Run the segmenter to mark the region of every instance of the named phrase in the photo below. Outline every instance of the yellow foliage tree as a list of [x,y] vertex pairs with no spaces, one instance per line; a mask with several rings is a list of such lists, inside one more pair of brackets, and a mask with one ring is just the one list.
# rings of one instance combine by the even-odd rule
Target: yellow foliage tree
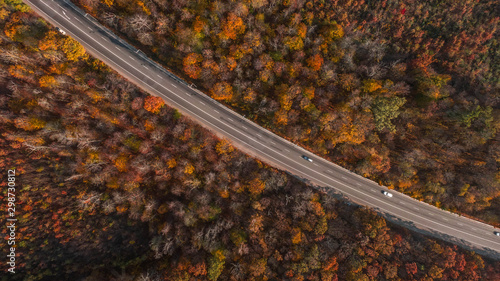
[[253,89],[249,88],[246,92],[243,99],[244,99],[245,103],[246,104],[255,102],[257,97],[257,94]]
[[167,164],[169,168],[173,168],[177,166],[177,163],[175,159],[173,158],[172,158],[168,160]]
[[186,165],[186,166],[184,170],[184,173],[189,175],[193,173],[195,170],[194,166],[190,164]]
[[21,118],[16,118],[14,121],[14,125],[19,128],[23,129],[27,131],[31,131],[41,129],[45,127],[46,123],[46,122],[42,120],[35,117],[29,118],[23,117],[19,117]]
[[0,21],[4,21],[10,14],[10,13],[7,9],[1,8],[0,11]]
[[292,50],[301,50],[303,47],[303,39],[298,36],[291,37],[289,36],[284,39],[284,41],[285,45]]
[[368,79],[368,80],[363,81],[363,91],[367,93],[371,93],[374,92],[382,87],[381,82],[377,80],[372,79]]
[[287,92],[283,92],[279,97],[279,101],[282,109],[286,111],[288,111],[291,109],[293,101],[293,97]]
[[120,155],[114,162],[115,166],[118,170],[118,171],[123,172],[127,171],[128,157],[124,155]]
[[292,232],[292,242],[293,244],[297,244],[301,242],[302,240],[302,233],[300,229],[301,228],[294,228]]
[[307,27],[304,23],[300,23],[297,28],[297,33],[300,38],[305,38],[307,33]]
[[344,124],[338,132],[337,131],[338,139],[333,142],[338,143],[340,143],[347,142],[355,144],[360,144],[365,141],[365,136],[364,132],[360,127],[351,123],[349,124]]
[[216,150],[219,155],[226,154],[228,154],[235,150],[234,149],[234,148],[227,139],[223,139],[217,143],[216,146]]
[[224,268],[226,258],[222,251],[223,250],[218,250],[214,252],[212,257],[210,257],[209,261],[208,276],[209,280],[214,281],[218,279]]
[[[137,5],[141,7],[144,12],[148,15],[151,15],[151,12],[148,7],[145,6],[144,2],[140,1],[139,2],[138,0]],[[104,0],[107,1],[113,1],[111,0]]]
[[327,42],[328,42],[342,38],[344,35],[344,31],[342,27],[336,23],[329,25],[324,28],[322,33]]
[[113,6],[114,2],[114,0],[103,0],[103,2],[106,6],[110,7]]
[[38,42],[38,48],[43,51],[48,50],[56,50],[58,47],[56,36],[57,33],[55,31],[51,30],[46,33],[44,38]]
[[28,69],[24,66],[20,65],[10,65],[8,71],[9,69],[9,74],[14,77],[20,79],[30,79],[31,74],[35,73],[32,70]]
[[42,120],[35,117],[33,117],[29,119],[29,124],[30,122],[31,128],[32,130],[36,130],[44,128],[46,124],[46,122]]
[[66,56],[69,61],[76,61],[82,58],[82,59],[86,59],[88,56],[83,46],[78,42],[70,37],[66,37],[60,46],[62,51],[64,52]]
[[56,87],[58,83],[57,82],[53,76],[49,75],[43,75],[45,76],[41,76],[39,80],[39,83],[41,87],[48,87],[46,88]]
[[249,0],[250,4],[252,7],[257,9],[268,4],[268,0]]

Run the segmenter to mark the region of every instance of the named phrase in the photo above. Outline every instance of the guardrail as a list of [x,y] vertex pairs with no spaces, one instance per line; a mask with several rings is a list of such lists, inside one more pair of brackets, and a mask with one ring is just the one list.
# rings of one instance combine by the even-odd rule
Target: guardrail
[[136,48],[118,36],[110,30],[104,26],[96,19],[91,15],[83,11],[77,6],[70,1],[66,0],[62,1],[73,9],[92,22],[99,29],[103,31],[110,37],[117,41],[124,47],[128,49],[128,50],[137,54],[168,76],[177,82],[185,85],[192,88],[192,84],[189,84],[174,74],[165,69],[166,68],[152,60],[142,51]]

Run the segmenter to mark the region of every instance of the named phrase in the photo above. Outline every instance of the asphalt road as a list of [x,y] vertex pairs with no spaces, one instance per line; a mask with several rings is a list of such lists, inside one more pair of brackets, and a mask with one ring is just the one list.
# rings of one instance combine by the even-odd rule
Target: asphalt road
[[[147,58],[139,51],[133,48],[101,26],[91,17],[64,0],[25,0],[35,11],[49,22],[62,29],[69,35],[81,43],[89,53],[100,59],[129,80],[151,94],[162,97],[166,103],[195,120],[218,135],[231,140],[236,147],[257,158],[303,179],[318,187],[343,195],[358,204],[370,207],[392,221],[404,226],[463,246],[496,259],[500,259],[500,237],[494,235],[494,227],[450,213],[413,199],[403,194],[392,191],[392,198],[383,195],[382,191],[388,189],[321,158],[279,137],[221,105],[202,93],[173,78],[167,71]],[[302,155],[310,157],[314,162],[303,160]]]

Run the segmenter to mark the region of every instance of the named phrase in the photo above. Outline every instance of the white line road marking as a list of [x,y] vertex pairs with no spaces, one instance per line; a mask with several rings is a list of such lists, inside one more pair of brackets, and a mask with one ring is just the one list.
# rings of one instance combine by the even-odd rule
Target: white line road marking
[[249,129],[247,127],[243,126],[241,127],[244,129]]
[[173,84],[170,84],[174,87],[176,88],[178,87]]
[[457,222],[458,225],[463,226],[464,226],[464,224],[459,222]]
[[270,141],[271,144],[276,145],[276,143],[272,141]]
[[346,180],[348,179],[344,176],[340,176],[344,179]]
[[226,117],[229,121],[233,121],[231,118],[227,117]]
[[403,201],[399,200],[400,204],[406,205],[407,204]]
[[440,218],[444,219],[442,220],[449,221],[447,218],[443,217]]
[[290,150],[286,149],[285,150],[285,151],[290,152]]
[[206,104],[200,101],[201,104],[205,105]]
[[430,212],[428,212],[429,215],[434,216],[434,214]]
[[118,50],[119,50],[121,49],[117,46],[114,47]]
[[129,55],[128,57],[135,61],[135,59],[131,56]]
[[[474,242],[474,244],[489,248],[493,244],[500,245],[500,242],[495,241],[488,239],[462,231],[456,228],[441,224],[427,218],[398,207],[380,199],[373,197],[372,200],[382,203],[396,209],[445,228],[450,229],[458,233],[460,233],[486,241],[490,243],[489,245],[484,245],[480,243]],[[154,82],[167,91],[188,103],[188,101],[157,82],[127,62],[122,60],[125,63]],[[177,104],[177,106],[194,115],[201,119],[199,115],[185,107],[180,105],[170,98],[153,87],[148,85],[153,90],[172,102]],[[256,140],[246,134],[218,119],[199,108],[194,105],[193,106],[202,112],[224,124],[233,130],[250,139]],[[223,131],[240,141],[245,142],[245,140],[239,138],[234,134],[219,126],[205,119],[206,123]],[[284,166],[300,174],[303,172],[270,155],[266,155],[270,158]],[[330,180],[344,186],[353,191],[361,194],[367,196],[363,191],[357,190],[345,184],[327,176],[323,176]],[[345,192],[344,193],[357,201],[367,205],[374,204],[346,192]],[[132,73],[119,65],[115,64],[115,65],[139,81],[141,80]],[[331,185],[313,176],[308,176],[317,182],[329,187]],[[322,175],[317,171],[313,170],[299,162],[295,162],[305,169],[317,174]],[[400,214],[399,215],[400,218],[410,221],[414,221],[415,224],[427,227],[426,225],[419,223]],[[119,57],[111,52],[104,46],[90,36],[84,33],[86,35],[91,39],[114,55],[119,59]],[[104,57],[110,59],[102,53],[90,45],[88,46]],[[255,150],[266,156],[264,152],[257,147],[253,146]],[[56,22],[58,21],[42,11],[41,12]],[[380,211],[389,211],[379,206],[377,206]],[[76,28],[83,32],[83,31],[71,22],[68,22]],[[57,12],[48,5],[42,2],[45,5],[50,9],[57,13]],[[277,155],[286,156],[272,149]],[[78,35],[73,35],[84,42]],[[26,1],[29,2],[36,7],[36,6],[28,0]]]
[[220,112],[214,109],[215,112],[218,113]]
[[70,17],[66,14],[64,8],[62,12],[67,19],[70,20]]
[[156,75],[160,78],[162,78],[162,76],[158,74]]
[[76,20],[82,24],[83,25],[85,24],[77,18],[74,19]]
[[416,210],[418,210],[420,209],[416,207],[412,207]]
[[375,192],[377,191],[373,189],[369,189],[371,190],[370,191]]
[[316,166],[320,166],[318,164],[314,163],[312,163]]
[[361,184],[359,183],[355,183],[359,186],[361,186]]

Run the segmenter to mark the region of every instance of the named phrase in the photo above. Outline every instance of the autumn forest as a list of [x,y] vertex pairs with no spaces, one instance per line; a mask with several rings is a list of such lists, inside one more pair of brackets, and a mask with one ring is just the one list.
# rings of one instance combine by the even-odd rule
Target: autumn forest
[[[88,54],[78,42],[59,33],[19,0],[0,0],[0,170],[15,168],[18,172],[19,254],[18,274],[5,275],[6,265],[2,263],[0,280],[431,280],[500,280],[500,263],[440,240],[432,239],[389,222],[371,210],[334,198],[279,170],[246,155],[163,103],[161,99],[148,95]],[[500,147],[498,143],[500,73],[498,32],[500,4],[496,1],[363,1],[242,0],[238,1],[82,0],[74,1],[102,23],[183,78],[194,83],[212,97],[280,135],[355,172],[434,205],[500,226]],[[3,185],[0,201],[6,200]]]
[[95,0],[77,0],[78,4],[101,22],[187,80],[197,84],[213,97],[278,134],[361,175],[439,207],[475,217],[491,224],[500,225],[500,175],[498,171],[500,148],[498,143],[500,74],[499,3],[493,0],[376,1],[354,0],[318,1],[291,0],[193,1],[182,0],[168,1],[113,0],[100,2]]

